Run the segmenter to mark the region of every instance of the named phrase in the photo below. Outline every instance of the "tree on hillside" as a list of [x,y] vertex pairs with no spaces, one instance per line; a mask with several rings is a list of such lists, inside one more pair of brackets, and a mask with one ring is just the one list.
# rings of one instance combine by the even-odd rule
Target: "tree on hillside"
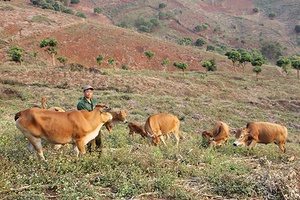
[[179,40],[179,44],[181,45],[188,46],[186,45],[191,45],[193,43],[193,39],[189,37],[183,37],[185,38],[180,38]]
[[263,55],[267,58],[271,60],[275,60],[277,59],[284,54],[284,49],[282,45],[279,42],[275,41],[266,41],[262,43],[261,51],[262,55]]
[[23,53],[24,53],[23,49],[17,46],[12,48],[9,51],[9,55],[11,56],[12,60],[18,63],[20,63],[20,65],[22,65],[23,57]]
[[51,38],[49,39],[43,39],[40,43],[40,48],[45,48],[45,52],[46,52],[51,56],[52,60],[52,65],[54,68],[55,64],[55,57],[57,54],[58,53],[56,48],[55,47],[57,46],[58,42],[56,39]]
[[276,61],[276,65],[282,68],[282,72],[288,74],[291,68],[291,63],[290,59],[283,57]]
[[155,53],[151,51],[147,51],[143,53],[147,56],[148,59],[148,62],[150,62],[153,57],[155,54]]
[[258,82],[258,76],[259,74],[262,70],[261,66],[265,63],[265,61],[262,55],[260,54],[254,54],[253,60],[251,62],[252,66],[253,66],[255,67],[251,70],[256,73],[256,79]]
[[167,5],[166,3],[160,3],[159,5],[159,9],[162,9],[168,6]]
[[295,55],[290,58],[292,67],[297,70],[297,77],[299,80],[299,76],[300,64],[300,56]]
[[100,53],[96,58],[97,63],[100,68],[102,64],[103,57]]
[[115,59],[113,57],[109,57],[107,62],[109,66],[111,66],[115,71],[115,64],[116,66]]
[[98,14],[102,13],[102,9],[99,7],[95,7],[94,9],[94,13],[97,14]]
[[231,51],[227,51],[225,54],[225,56],[229,57],[227,58],[231,60],[235,71],[236,73],[236,66],[235,62],[236,64],[239,60],[240,62],[241,56],[241,55],[238,51],[234,50],[229,50]]
[[182,70],[183,72],[183,74],[188,67],[188,64],[181,62],[174,62],[173,65],[174,66]]
[[243,74],[245,70],[245,68],[247,63],[249,62],[251,63],[253,59],[252,55],[250,53],[246,52],[242,52],[241,55],[241,60],[240,58],[239,63],[243,68]]
[[167,67],[171,62],[169,59],[166,59],[162,61],[161,63],[164,73],[166,71]]
[[77,12],[75,15],[75,16],[83,18],[86,18],[85,14],[82,12]]
[[203,38],[198,38],[195,43],[195,46],[202,46],[207,43]]

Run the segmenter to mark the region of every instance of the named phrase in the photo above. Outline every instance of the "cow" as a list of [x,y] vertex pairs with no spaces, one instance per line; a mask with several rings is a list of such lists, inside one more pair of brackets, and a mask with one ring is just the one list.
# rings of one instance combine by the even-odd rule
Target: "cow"
[[126,116],[127,115],[125,111],[123,110],[116,112],[110,111],[109,113],[112,115],[112,119],[106,122],[104,125],[108,131],[110,133],[111,133],[113,125],[117,123],[118,122],[120,122],[127,123]]
[[133,137],[134,133],[140,134],[143,137],[141,138],[146,138],[147,136],[147,134],[143,126],[139,124],[134,122],[130,122],[127,127],[129,128],[129,135],[132,135]]
[[166,147],[166,145],[165,141],[163,137],[165,135],[169,136],[167,135],[172,132],[174,135],[177,141],[177,143],[176,144],[178,148],[179,140],[179,131],[180,123],[179,119],[175,116],[171,114],[163,113],[159,113],[148,117],[148,119],[147,119],[144,127],[147,135],[147,138],[156,146],[158,145],[159,139],[160,138]]
[[287,128],[283,126],[274,123],[264,122],[251,122],[247,123],[246,128],[238,130],[235,135],[236,139],[234,143],[232,144],[235,146],[248,146],[248,150],[252,150],[250,149],[255,146],[256,143],[260,143],[267,144],[273,142],[278,145],[278,146],[284,154],[286,150],[285,145],[287,138],[288,135]]
[[209,146],[212,147],[216,147],[220,146],[226,142],[227,143],[228,141],[229,129],[227,124],[223,122],[219,121],[215,121],[213,129],[213,132],[211,132],[207,130],[202,132],[202,136],[204,140],[208,140],[210,144]]
[[33,153],[35,148],[40,159],[45,160],[45,158],[43,154],[41,140],[43,139],[54,144],[61,144],[72,143],[76,152],[76,156],[78,157],[80,151],[83,155],[86,153],[85,146],[88,142],[96,137],[103,124],[112,119],[112,115],[107,112],[111,109],[103,105],[97,105],[93,111],[89,112],[86,110],[77,110],[70,112],[58,112],[37,108],[31,108],[18,112],[15,116],[16,126],[24,135],[28,140],[30,142],[28,147],[30,152]]

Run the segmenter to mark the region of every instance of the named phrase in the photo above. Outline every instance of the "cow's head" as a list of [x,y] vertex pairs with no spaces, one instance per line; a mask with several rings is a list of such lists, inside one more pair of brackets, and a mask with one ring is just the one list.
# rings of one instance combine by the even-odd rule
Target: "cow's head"
[[112,109],[110,108],[106,105],[97,105],[96,104],[95,109],[97,109],[101,112],[100,113],[108,112]]
[[159,139],[159,137],[162,135],[154,135],[156,134],[152,135],[147,132],[146,133],[147,138],[152,142],[150,143],[153,143],[156,147],[158,145]]
[[232,144],[235,146],[248,146],[249,144],[250,141],[251,143],[251,136],[248,132],[247,133],[245,129],[240,129],[236,131],[236,133],[235,138],[236,138],[234,143]]
[[213,139],[213,133],[209,131],[206,130],[202,132],[202,138],[206,140],[210,140]]
[[117,116],[118,120],[122,121],[123,123],[127,123],[126,115],[127,117],[127,115],[125,111],[124,110],[120,110],[122,111],[117,112]]

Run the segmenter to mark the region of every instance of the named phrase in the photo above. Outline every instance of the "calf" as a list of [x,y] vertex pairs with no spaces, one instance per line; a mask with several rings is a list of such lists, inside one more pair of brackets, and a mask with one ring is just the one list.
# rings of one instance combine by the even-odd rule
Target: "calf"
[[203,139],[205,139],[209,141],[211,147],[213,147],[220,146],[226,142],[228,142],[229,129],[227,124],[223,122],[217,121],[214,124],[213,132],[207,131],[203,131],[202,134]]
[[156,146],[158,145],[159,139],[160,138],[166,147],[166,144],[164,140],[163,135],[167,135],[172,132],[174,135],[177,141],[177,147],[179,143],[179,129],[180,123],[179,119],[175,116],[171,114],[161,113],[150,116],[147,120],[144,127],[147,134],[147,138]]
[[110,111],[109,113],[112,115],[112,119],[108,121],[104,124],[106,128],[109,132],[110,133],[111,133],[113,125],[117,123],[118,122],[120,122],[127,123],[126,116],[127,115],[125,111],[124,110],[120,110],[122,111],[114,112]]
[[236,138],[235,142],[232,144],[235,146],[248,146],[248,150],[252,150],[251,149],[256,143],[260,143],[267,144],[273,142],[278,145],[279,148],[284,152],[286,151],[285,144],[287,139],[288,133],[286,127],[277,124],[266,122],[248,122],[245,129],[237,131],[235,136]]
[[93,111],[89,112],[85,110],[66,112],[56,112],[38,108],[31,108],[18,112],[15,116],[16,126],[30,142],[29,147],[30,152],[37,151],[39,158],[45,160],[42,149],[41,138],[51,143],[58,144],[63,144],[70,143],[74,144],[77,158],[80,151],[83,155],[86,153],[85,146],[89,141],[96,137],[103,124],[112,119],[112,115],[107,112],[111,109],[106,106],[97,105]]
[[147,134],[144,128],[144,127],[139,124],[134,122],[130,122],[128,125],[129,131],[129,135],[132,135],[133,137],[134,133],[140,134],[143,138],[145,138],[147,137]]

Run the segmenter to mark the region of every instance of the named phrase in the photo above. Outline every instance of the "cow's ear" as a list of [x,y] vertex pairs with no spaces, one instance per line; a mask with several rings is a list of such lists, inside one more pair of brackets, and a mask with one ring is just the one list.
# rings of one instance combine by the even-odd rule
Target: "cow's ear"
[[108,112],[112,109],[110,108],[105,108],[107,109],[100,110],[100,113]]

